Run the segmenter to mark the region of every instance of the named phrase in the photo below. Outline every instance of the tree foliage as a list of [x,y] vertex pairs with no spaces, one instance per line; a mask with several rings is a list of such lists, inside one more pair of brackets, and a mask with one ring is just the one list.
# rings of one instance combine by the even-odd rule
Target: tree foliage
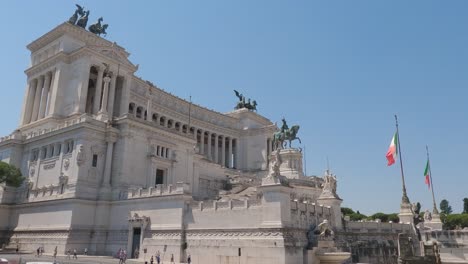
[[444,225],[444,229],[453,230],[455,229],[468,227],[468,214],[452,214],[444,217],[444,222],[443,220]]
[[449,202],[445,199],[443,199],[440,203],[440,209],[443,214],[448,215],[452,213],[452,208],[449,204]]
[[4,162],[0,161],[0,183],[5,183],[10,186],[17,187],[19,187],[22,183],[24,179],[21,174],[20,170],[12,165],[9,164]]
[[350,209],[352,208],[342,207],[341,209],[341,213],[344,215],[350,215],[355,213],[354,210]]
[[399,218],[397,214],[396,213],[388,214],[380,212],[379,212],[370,216],[369,218],[373,220],[380,219],[382,223],[383,222],[387,222],[391,221],[395,223],[395,222],[397,223],[399,222]]
[[464,198],[463,201],[463,214],[468,214],[468,198]]

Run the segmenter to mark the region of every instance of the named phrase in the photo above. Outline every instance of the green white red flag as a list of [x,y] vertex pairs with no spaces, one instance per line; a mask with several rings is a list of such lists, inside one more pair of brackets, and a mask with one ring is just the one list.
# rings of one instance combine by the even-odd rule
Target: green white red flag
[[425,169],[424,174],[425,178],[425,182],[428,186],[429,189],[430,187],[430,167],[429,160],[427,160],[426,168]]
[[388,160],[387,166],[390,166],[394,164],[397,158],[398,137],[398,135],[396,131],[392,139],[388,150],[386,154],[387,162]]

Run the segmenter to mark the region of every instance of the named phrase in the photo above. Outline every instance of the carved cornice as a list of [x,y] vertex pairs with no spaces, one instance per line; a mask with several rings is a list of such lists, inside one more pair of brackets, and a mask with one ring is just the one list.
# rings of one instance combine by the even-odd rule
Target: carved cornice
[[59,53],[36,65],[29,68],[29,69],[25,70],[25,74],[30,78],[42,73],[48,70],[52,67],[61,62],[66,63],[70,63],[70,56],[63,52],[59,52]]
[[114,47],[127,56],[131,55],[127,52],[126,52],[124,48],[110,41],[96,35],[80,27],[65,22],[50,31],[34,41],[27,45],[27,47],[31,52],[35,52],[58,38],[66,34],[71,36],[78,40],[82,41],[88,45],[105,46],[110,47]]

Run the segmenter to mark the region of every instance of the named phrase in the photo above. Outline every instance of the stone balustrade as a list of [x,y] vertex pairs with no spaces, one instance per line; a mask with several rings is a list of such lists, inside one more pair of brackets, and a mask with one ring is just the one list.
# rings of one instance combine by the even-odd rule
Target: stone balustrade
[[345,228],[346,232],[369,233],[395,233],[408,232],[412,231],[411,225],[407,224],[396,223],[376,222],[375,221],[371,222],[354,222],[346,221]]
[[190,194],[190,184],[179,182],[174,185],[170,184],[166,185],[156,185],[156,187],[144,188],[130,188],[126,196],[126,199],[134,199],[152,197],[162,196],[177,195]]
[[49,185],[29,190],[25,190],[20,193],[22,197],[24,202],[33,202],[51,200],[69,198],[75,197],[73,193],[67,193],[66,191],[69,185],[65,184],[55,185],[51,184],[53,185]]
[[190,204],[192,210],[203,211],[219,211],[226,210],[247,209],[253,207],[257,207],[261,206],[261,200],[253,199],[249,200],[242,200],[216,201],[212,200],[206,201],[194,202]]
[[69,120],[68,120],[57,126],[53,128],[47,129],[39,129],[35,131],[29,132],[29,133],[25,135],[26,139],[30,139],[39,136],[52,132],[66,128],[74,126],[78,124],[84,123],[88,121],[90,117],[86,115],[85,115],[80,116],[80,117]]
[[320,204],[312,203],[308,203],[295,201],[291,201],[291,210],[293,214],[299,212],[305,212],[309,213],[314,214],[316,213],[320,215],[329,216],[332,214],[332,210],[330,206],[318,205]]

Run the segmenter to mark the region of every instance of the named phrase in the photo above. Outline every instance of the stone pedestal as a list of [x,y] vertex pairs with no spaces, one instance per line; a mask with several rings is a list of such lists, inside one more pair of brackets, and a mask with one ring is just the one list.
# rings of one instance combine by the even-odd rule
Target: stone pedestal
[[291,221],[291,207],[290,194],[291,188],[284,186],[280,184],[271,184],[267,185],[263,185],[256,188],[263,194],[262,201],[262,205],[263,209],[262,214],[262,222],[261,226],[264,228],[282,228],[287,226]]
[[290,179],[299,179],[304,177],[303,171],[302,160],[302,153],[297,149],[289,148],[291,149],[280,149],[278,150],[282,161],[281,165],[279,169],[280,170],[280,174]]
[[406,202],[402,202],[400,208],[400,213],[398,214],[400,221],[400,223],[408,224],[413,224],[414,222],[414,215],[412,210],[412,206],[410,203]]
[[320,261],[320,264],[340,264],[344,261],[351,257],[351,253],[347,252],[318,252],[317,251],[316,256]]
[[424,227],[427,227],[431,229],[432,230],[442,230],[443,224],[441,221],[440,216],[439,214],[435,213],[432,214],[432,219],[429,221],[425,220],[424,225]]
[[327,170],[324,177],[324,185],[321,193],[316,202],[325,206],[330,206],[332,210],[333,216],[331,220],[331,224],[338,229],[342,229],[342,222],[341,217],[342,219],[341,207],[342,199],[337,195],[336,190],[337,183],[336,176],[332,174]]

